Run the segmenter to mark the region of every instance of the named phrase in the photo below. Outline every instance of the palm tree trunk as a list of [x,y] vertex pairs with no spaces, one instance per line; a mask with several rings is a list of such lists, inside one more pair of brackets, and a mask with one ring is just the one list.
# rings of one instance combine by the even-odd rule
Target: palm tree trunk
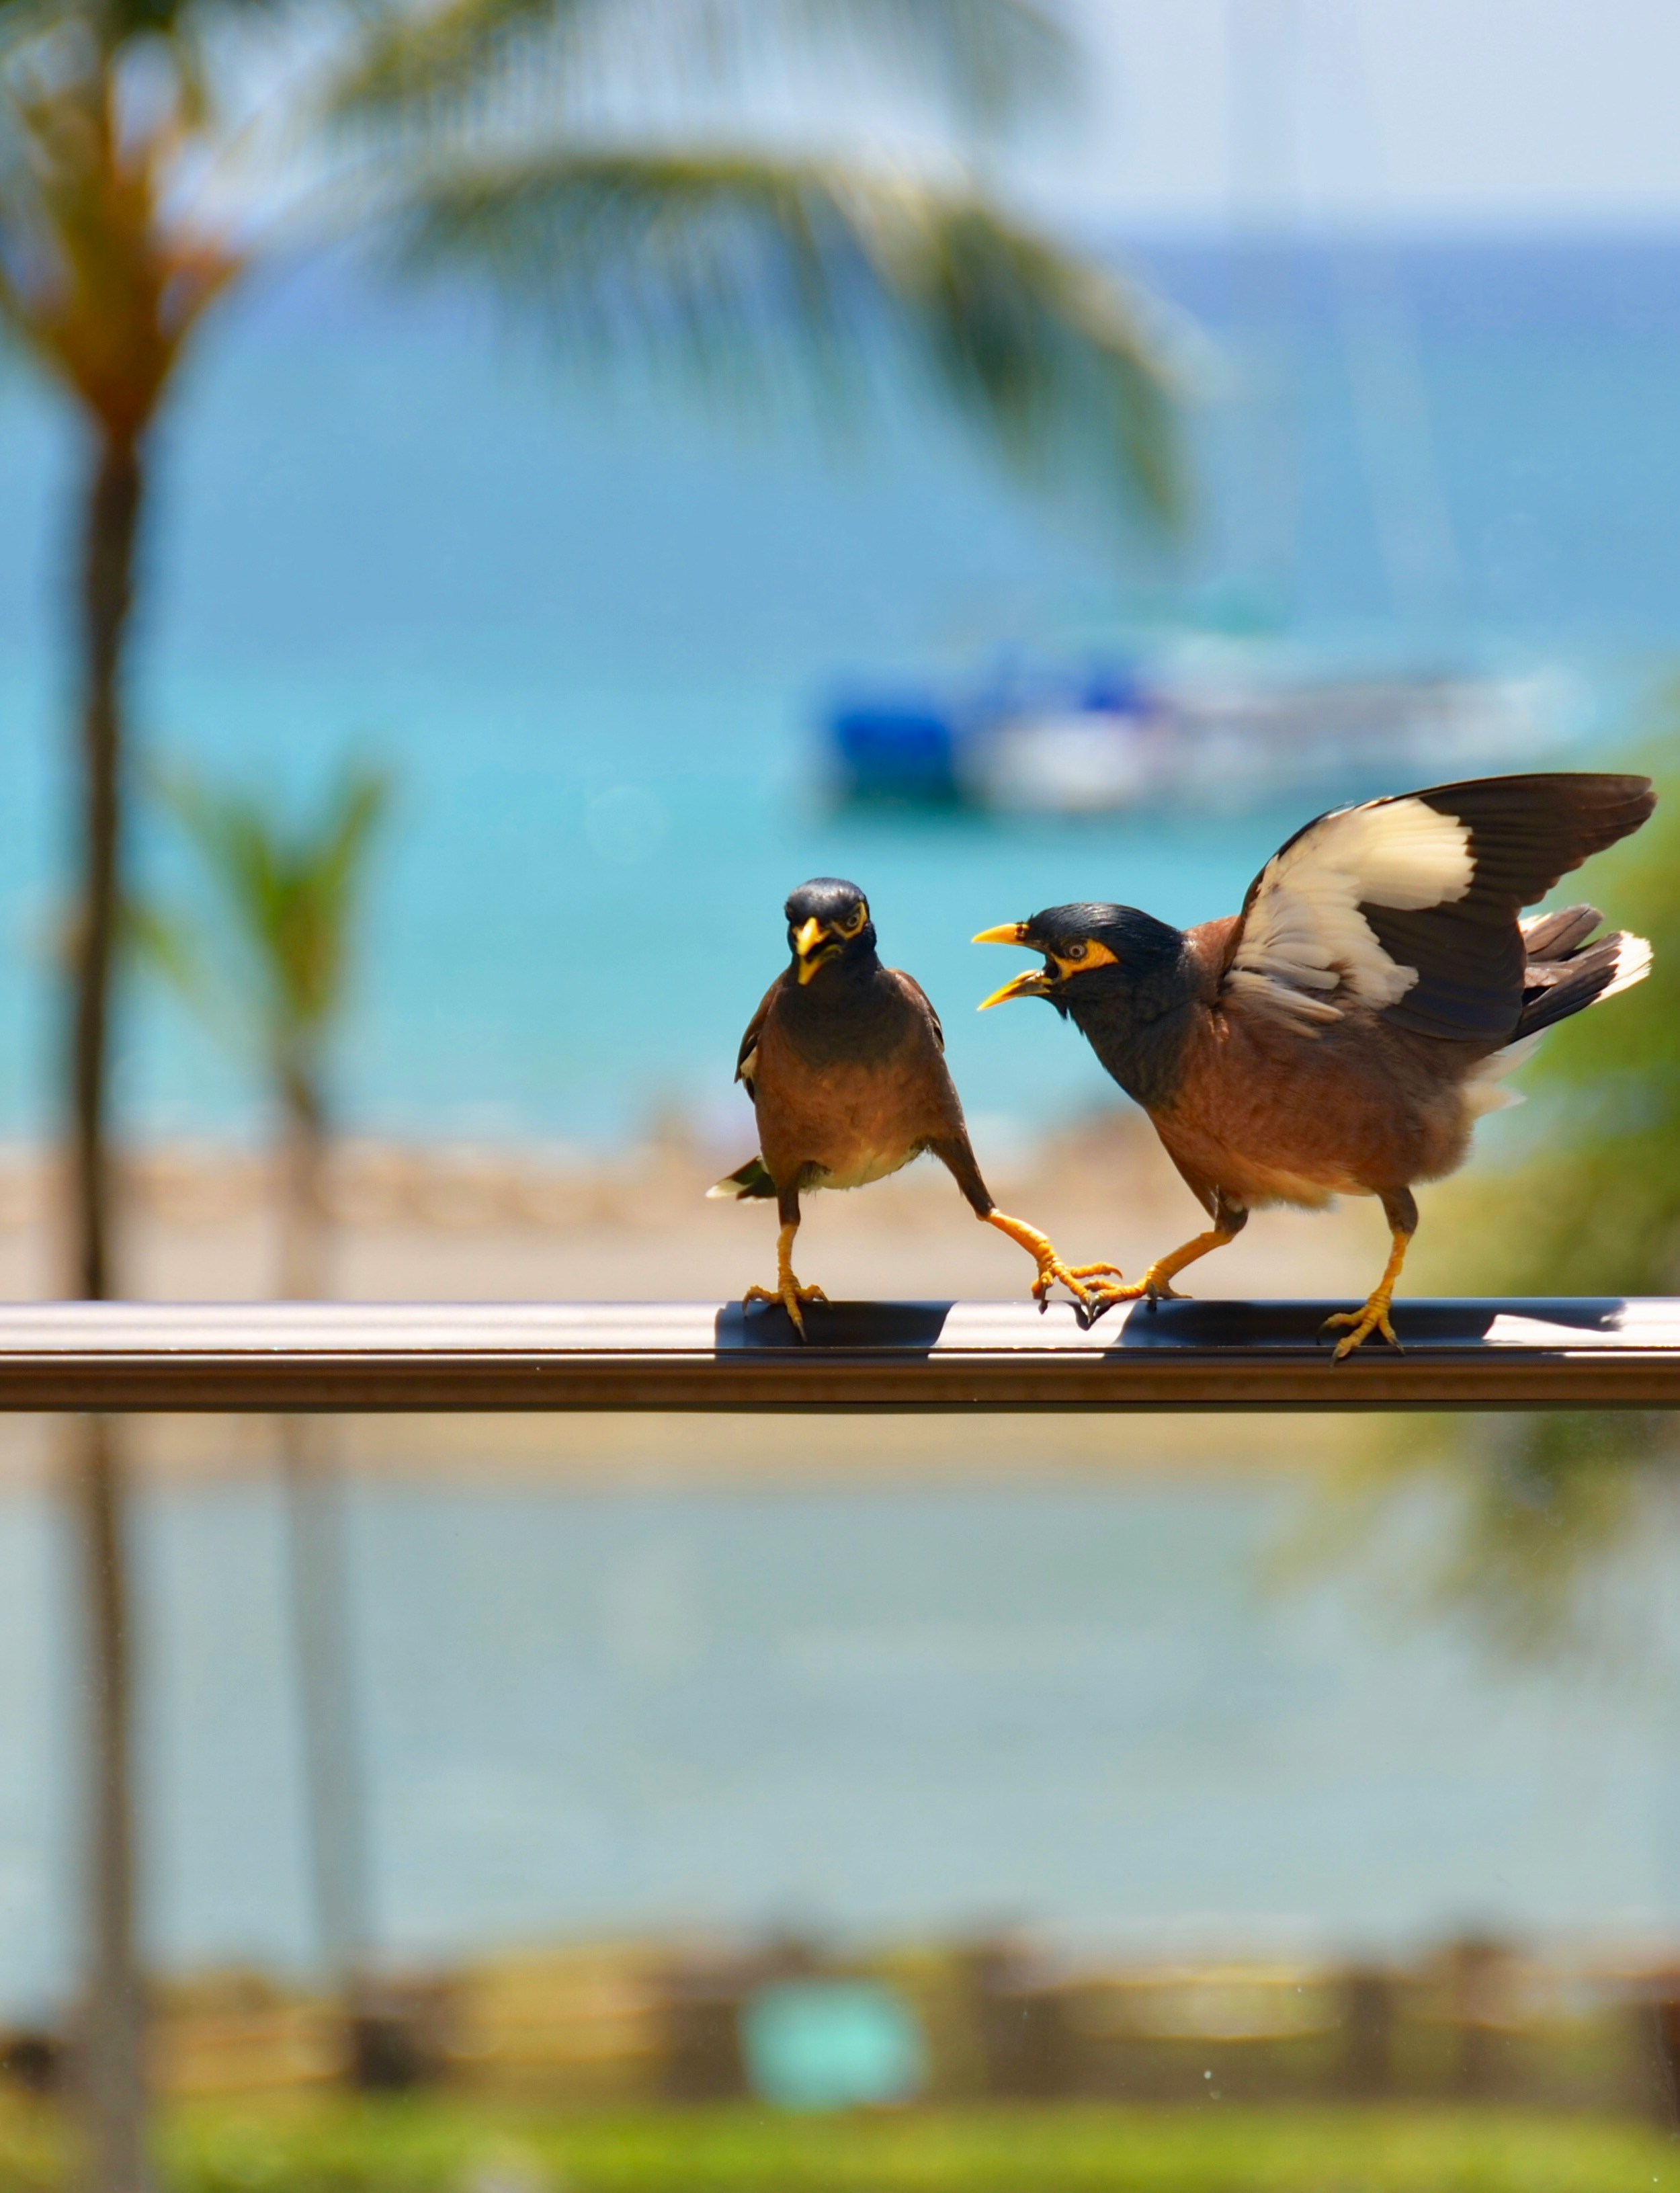
[[82,873],[76,922],[74,1026],[71,1074],[75,1291],[86,1299],[106,1299],[111,1291],[111,1200],[108,1062],[113,968],[117,932],[123,815],[123,668],[144,483],[140,449],[133,438],[100,435],[84,508],[80,601],[82,700]]
[[[71,1490],[80,1544],[89,1708],[85,1768],[86,1964],[80,2068],[87,2182],[93,2193],[141,2193],[148,2182],[144,2008],[136,1936],[136,1849],[125,1490],[115,1423],[90,1416],[74,1423]],[[117,938],[123,809],[123,661],[145,483],[138,438],[100,432],[83,508],[79,627],[82,679],[81,880],[75,933],[74,1011],[69,1075],[73,1291],[92,1300],[112,1291],[109,1046],[113,969]]]
[[[277,1421],[288,1514],[289,1561],[305,1761],[306,1793],[318,1950],[350,2024],[353,2056],[367,1999],[370,1915],[366,1817],[360,1769],[344,1526],[343,1488],[328,1420],[290,1415]],[[328,1143],[324,1109],[313,1074],[294,1063],[279,1069],[286,1115],[283,1209],[283,1288],[293,1298],[316,1299],[326,1293],[326,1222],[323,1184]]]

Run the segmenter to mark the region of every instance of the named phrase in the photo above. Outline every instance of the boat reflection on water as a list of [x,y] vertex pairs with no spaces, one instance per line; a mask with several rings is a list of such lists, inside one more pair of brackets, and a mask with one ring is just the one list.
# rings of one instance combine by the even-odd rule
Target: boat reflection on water
[[1372,795],[1411,784],[1541,765],[1570,741],[1580,713],[1575,680],[1557,669],[1501,675],[1409,668],[1351,673],[1245,655],[1180,663],[1112,661],[1068,669],[1009,667],[963,687],[852,692],[831,707],[825,725],[830,782],[843,804],[957,808],[1000,814],[1102,814],[1194,803],[1239,810],[1289,796],[1336,799]]

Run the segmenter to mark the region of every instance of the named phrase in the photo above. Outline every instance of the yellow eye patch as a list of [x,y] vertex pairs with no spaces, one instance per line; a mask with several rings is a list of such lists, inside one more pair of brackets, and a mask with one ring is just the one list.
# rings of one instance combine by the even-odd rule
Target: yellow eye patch
[[836,930],[842,936],[849,939],[856,936],[869,919],[869,911],[866,902],[861,902],[854,910],[851,914],[835,925]]
[[1066,954],[1052,954],[1061,978],[1066,979],[1080,972],[1098,967],[1117,964],[1116,954],[1105,945],[1095,939],[1089,939],[1069,948]]

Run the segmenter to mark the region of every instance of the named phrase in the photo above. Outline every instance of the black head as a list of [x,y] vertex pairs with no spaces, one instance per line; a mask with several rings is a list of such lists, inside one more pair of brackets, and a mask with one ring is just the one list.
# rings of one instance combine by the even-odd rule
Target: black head
[[854,883],[834,878],[817,878],[803,885],[788,897],[785,909],[793,971],[801,987],[809,983],[824,967],[838,962],[843,967],[864,967],[873,964],[877,939],[866,896]]
[[1100,902],[1083,902],[1046,909],[1025,921],[1004,925],[980,933],[974,942],[1018,945],[1043,953],[1045,965],[1017,976],[984,1001],[980,1011],[1016,997],[1044,997],[1061,1012],[1082,1022],[1090,1011],[1125,1003],[1135,1010],[1159,999],[1163,1007],[1180,976],[1184,938],[1180,931],[1137,909]]

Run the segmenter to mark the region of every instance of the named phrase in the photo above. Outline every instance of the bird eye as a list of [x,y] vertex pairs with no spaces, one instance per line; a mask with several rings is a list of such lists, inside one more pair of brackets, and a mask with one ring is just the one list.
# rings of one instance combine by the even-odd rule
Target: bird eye
[[1067,959],[1077,963],[1083,960],[1087,957],[1088,946],[1083,942],[1074,942],[1068,947],[1065,955]]
[[860,933],[868,918],[867,902],[860,902],[838,925],[842,934],[848,938],[854,936]]

